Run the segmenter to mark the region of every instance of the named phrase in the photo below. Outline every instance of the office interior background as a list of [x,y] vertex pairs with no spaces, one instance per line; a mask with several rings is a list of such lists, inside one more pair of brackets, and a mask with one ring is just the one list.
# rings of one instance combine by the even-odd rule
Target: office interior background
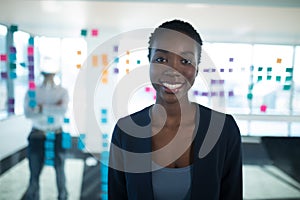
[[[1,72],[0,87],[1,96],[0,101],[0,199],[22,199],[29,182],[29,168],[26,156],[27,138],[31,128],[31,121],[25,118],[23,110],[24,96],[28,89],[33,91],[42,79],[40,72],[46,68],[57,68],[56,82],[69,90],[70,102],[64,121],[63,130],[68,136],[64,142],[69,154],[66,163],[67,186],[69,193],[69,199],[107,199],[107,157],[112,129],[118,118],[154,103],[155,93],[148,79],[139,87],[133,88],[125,98],[117,94],[127,77],[134,77],[137,70],[148,66],[147,53],[148,38],[155,27],[168,20],[179,19],[190,22],[199,32],[204,42],[202,62],[197,80],[190,92],[190,99],[201,104],[233,115],[241,131],[243,144],[243,175],[244,199],[252,200],[273,199],[300,199],[300,25],[300,0],[250,0],[211,0],[190,0],[183,2],[176,0],[151,1],[143,0],[139,1],[55,0],[46,1],[38,0],[2,0],[0,4],[0,67]],[[40,179],[42,199],[53,199],[57,196],[54,168],[50,165],[45,165]],[[118,110],[122,105],[127,105],[122,111]]]

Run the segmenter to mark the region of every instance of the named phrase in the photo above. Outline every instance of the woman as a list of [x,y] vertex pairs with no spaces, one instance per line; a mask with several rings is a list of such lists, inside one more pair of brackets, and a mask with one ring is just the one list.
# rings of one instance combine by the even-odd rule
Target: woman
[[151,82],[157,93],[156,103],[138,112],[119,120],[113,132],[110,154],[108,189],[108,197],[113,200],[130,199],[180,200],[185,199],[193,199],[215,200],[220,199],[237,200],[242,199],[242,172],[241,149],[241,136],[235,121],[231,115],[220,113],[195,103],[190,102],[188,98],[188,91],[193,84],[197,75],[200,61],[202,41],[198,33],[189,23],[174,19],[159,26],[150,37],[149,46],[150,76]]

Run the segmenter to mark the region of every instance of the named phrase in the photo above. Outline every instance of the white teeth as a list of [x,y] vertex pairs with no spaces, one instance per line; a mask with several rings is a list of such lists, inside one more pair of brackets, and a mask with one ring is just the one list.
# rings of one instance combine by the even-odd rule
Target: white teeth
[[184,84],[178,84],[180,83],[175,84],[165,83],[166,82],[162,83],[162,85],[172,90],[179,88]]

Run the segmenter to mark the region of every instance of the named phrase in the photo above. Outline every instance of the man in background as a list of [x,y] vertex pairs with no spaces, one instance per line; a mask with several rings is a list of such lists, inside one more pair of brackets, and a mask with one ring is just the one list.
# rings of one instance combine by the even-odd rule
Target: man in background
[[45,142],[50,135],[54,145],[52,147],[54,152],[52,162],[49,164],[54,166],[56,173],[56,180],[58,192],[58,199],[61,200],[67,199],[66,179],[64,169],[65,155],[65,151],[62,147],[62,128],[63,118],[67,110],[68,103],[69,99],[67,90],[59,85],[55,84],[54,78],[55,76],[55,72],[51,72],[43,71],[42,74],[44,79],[41,85],[36,87],[35,92],[29,90],[25,97],[24,108],[25,116],[32,120],[32,129],[28,137],[28,155],[30,174],[29,186],[25,195],[26,199],[33,200],[39,200],[39,177],[46,159],[45,154],[45,149],[47,146]]

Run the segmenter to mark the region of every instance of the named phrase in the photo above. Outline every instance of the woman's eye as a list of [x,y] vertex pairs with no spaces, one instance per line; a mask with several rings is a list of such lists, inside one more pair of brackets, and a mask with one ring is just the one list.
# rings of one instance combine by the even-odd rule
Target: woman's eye
[[166,59],[162,57],[159,57],[155,59],[155,62],[161,63],[162,62],[166,62]]
[[192,61],[186,59],[182,59],[181,62],[183,64],[192,64]]

